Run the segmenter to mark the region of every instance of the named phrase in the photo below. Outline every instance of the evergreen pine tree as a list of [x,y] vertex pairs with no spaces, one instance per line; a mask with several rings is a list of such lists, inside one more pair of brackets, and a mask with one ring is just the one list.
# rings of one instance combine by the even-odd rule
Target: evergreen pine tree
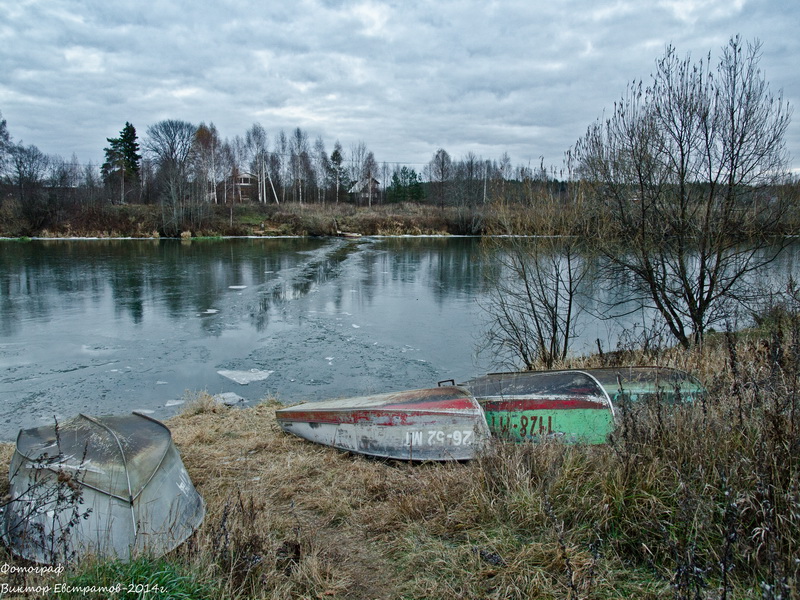
[[132,124],[126,122],[125,127],[121,130],[119,138],[107,138],[109,145],[105,150],[105,161],[102,167],[102,172],[105,183],[110,187],[116,185],[120,187],[120,199],[124,201],[126,188],[130,191],[138,181],[140,166],[141,156],[138,152],[139,148],[136,131]]

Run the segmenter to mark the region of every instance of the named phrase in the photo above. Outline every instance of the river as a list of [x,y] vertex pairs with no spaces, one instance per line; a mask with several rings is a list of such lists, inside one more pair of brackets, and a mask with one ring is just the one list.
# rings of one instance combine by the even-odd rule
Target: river
[[490,367],[475,351],[481,315],[479,301],[483,291],[479,240],[468,238],[365,238],[361,240],[282,238],[278,239],[174,240],[36,240],[29,242],[3,241],[0,245],[0,440],[12,440],[20,428],[49,424],[79,414],[112,414],[140,410],[162,419],[174,414],[185,400],[200,390],[251,403],[272,396],[285,403],[437,385],[443,379],[463,380]]
[[[489,356],[477,352],[484,326],[487,289],[481,241],[476,238],[255,238],[212,240],[68,240],[0,241],[0,440],[13,440],[20,429],[61,421],[77,414],[122,414],[136,409],[164,420],[202,390],[247,405],[271,396],[286,403],[433,386],[443,379],[464,380],[498,367]],[[594,351],[598,338],[606,349],[614,347],[619,327],[645,321],[641,313],[610,321],[585,315],[572,351]],[[586,306],[598,302],[599,287],[593,285],[581,300]],[[792,269],[793,252],[775,268],[784,273]],[[625,295],[610,285],[606,301]]]

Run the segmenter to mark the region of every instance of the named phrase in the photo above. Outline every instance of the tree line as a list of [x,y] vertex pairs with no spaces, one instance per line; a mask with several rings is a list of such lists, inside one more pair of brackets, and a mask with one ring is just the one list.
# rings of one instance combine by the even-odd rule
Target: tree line
[[321,135],[312,141],[308,133],[298,126],[288,134],[282,130],[271,136],[261,124],[255,123],[241,135],[223,139],[213,123],[197,125],[183,120],[167,119],[148,126],[141,140],[135,126],[127,121],[117,137],[107,139],[102,166],[80,164],[75,156],[68,160],[42,152],[35,146],[13,141],[0,113],[0,180],[5,188],[5,199],[13,198],[31,233],[55,226],[71,207],[119,204],[155,204],[161,207],[162,233],[171,234],[200,226],[213,206],[252,203],[268,205],[350,203],[369,207],[376,204],[409,202],[464,206],[486,205],[507,182],[525,182],[542,174],[522,165],[513,169],[507,153],[498,160],[485,160],[471,152],[456,161],[441,147],[419,171],[411,165],[380,163],[364,142],[354,143],[347,151],[337,139],[329,153]]

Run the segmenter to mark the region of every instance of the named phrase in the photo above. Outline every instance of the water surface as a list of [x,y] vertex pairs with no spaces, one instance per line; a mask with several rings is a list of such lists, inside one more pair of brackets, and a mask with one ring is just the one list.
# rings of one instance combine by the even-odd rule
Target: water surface
[[[123,414],[136,409],[162,419],[175,413],[188,396],[203,391],[253,403],[271,395],[286,403],[435,386],[441,380],[463,381],[502,366],[477,350],[486,319],[488,262],[478,238],[311,238],[198,240],[36,240],[29,242],[0,241],[0,440],[12,440],[20,429],[63,420],[77,414]],[[576,299],[583,308],[571,348],[575,354],[615,348],[620,330],[639,331],[654,315],[629,302],[630,280],[601,281],[590,275]],[[752,282],[753,289],[765,289],[793,271],[798,248],[793,247]],[[611,306],[616,314],[614,319],[597,318]]]
[[77,413],[106,414],[142,410],[164,419],[174,413],[190,392],[236,395],[252,403],[272,394],[285,403],[430,386],[445,378],[466,379],[489,368],[475,357],[476,332],[480,319],[481,274],[479,242],[470,238],[298,239],[236,239],[183,243],[176,240],[62,240],[0,243],[0,440],[12,440],[19,429],[63,420]]

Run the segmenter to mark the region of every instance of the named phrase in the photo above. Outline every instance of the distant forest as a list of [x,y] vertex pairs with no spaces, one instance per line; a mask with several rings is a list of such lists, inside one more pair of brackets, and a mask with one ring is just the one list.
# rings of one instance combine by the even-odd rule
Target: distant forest
[[[523,201],[521,184],[555,182],[555,178],[542,167],[514,166],[505,152],[498,160],[487,160],[470,152],[460,159],[453,159],[445,149],[439,148],[419,172],[411,166],[378,161],[363,141],[344,149],[337,139],[329,153],[322,137],[312,140],[299,126],[288,134],[282,130],[271,136],[261,124],[254,124],[241,136],[222,139],[213,123],[196,125],[182,120],[164,120],[147,127],[141,139],[133,124],[126,122],[117,137],[107,139],[103,164],[81,164],[74,155],[69,159],[45,153],[35,146],[14,141],[0,113],[0,179],[3,202],[12,206],[24,222],[23,231],[30,233],[56,227],[66,218],[74,218],[77,209],[130,204],[150,204],[162,206],[162,233],[171,234],[200,224],[209,207],[250,203],[268,205],[300,204],[369,206],[396,203],[413,203],[468,207],[486,205],[502,195],[505,200]],[[0,217],[8,217],[9,206]]]

